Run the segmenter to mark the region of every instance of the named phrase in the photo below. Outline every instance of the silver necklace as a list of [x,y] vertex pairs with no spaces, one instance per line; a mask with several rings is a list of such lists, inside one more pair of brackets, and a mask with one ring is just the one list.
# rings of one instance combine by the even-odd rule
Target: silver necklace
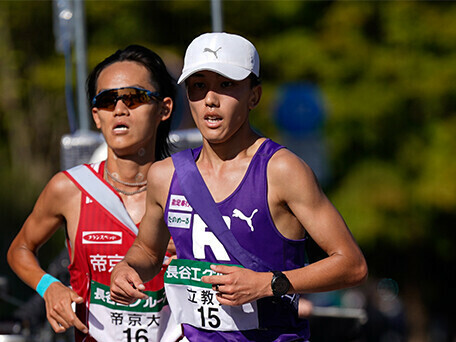
[[122,184],[129,186],[143,186],[140,189],[133,191],[130,192],[117,188],[113,183],[112,184],[106,176],[105,178],[110,185],[118,192],[127,196],[135,195],[135,194],[143,192],[147,190],[147,180],[143,182],[137,183],[131,183],[123,182],[117,179],[110,174],[106,167],[105,168],[105,173],[109,175],[112,179]]
[[142,182],[135,183],[131,183],[125,182],[115,177],[108,171],[106,166],[105,165],[105,170],[109,177],[113,179],[114,181],[127,186],[134,187],[139,186],[143,186],[147,185],[147,180]]
[[134,191],[129,192],[127,191],[122,190],[116,187],[110,182],[108,181],[109,184],[118,192],[127,196],[136,195],[134,194],[140,193],[147,190],[147,186],[146,185],[139,189]]

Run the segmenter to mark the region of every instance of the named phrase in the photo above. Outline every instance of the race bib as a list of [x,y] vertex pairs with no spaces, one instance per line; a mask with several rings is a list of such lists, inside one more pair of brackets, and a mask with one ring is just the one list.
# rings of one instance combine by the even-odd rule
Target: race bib
[[239,306],[231,306],[221,305],[216,298],[216,292],[212,290],[211,284],[206,284],[201,281],[201,276],[207,276],[217,274],[209,268],[213,263],[182,259],[173,259],[168,267],[164,277],[166,293],[171,308],[172,314],[176,322],[188,324],[198,328],[220,331],[233,331],[258,329],[258,318],[257,305],[257,301]]
[[94,281],[91,281],[91,292],[89,312],[89,334],[98,341],[110,341],[129,342],[136,341],[146,342],[153,341],[163,341],[163,336],[168,327],[170,319],[170,311],[165,294],[164,289],[155,292],[151,291],[144,291],[150,297],[145,300],[139,300],[129,305],[122,305],[110,299],[110,287]]

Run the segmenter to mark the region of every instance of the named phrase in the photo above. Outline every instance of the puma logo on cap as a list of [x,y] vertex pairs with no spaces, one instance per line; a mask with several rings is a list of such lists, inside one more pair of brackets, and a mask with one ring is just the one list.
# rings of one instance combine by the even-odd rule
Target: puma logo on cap
[[222,48],[220,47],[216,50],[215,51],[209,48],[204,48],[203,53],[205,52],[209,52],[213,53],[216,59],[218,59],[217,52]]

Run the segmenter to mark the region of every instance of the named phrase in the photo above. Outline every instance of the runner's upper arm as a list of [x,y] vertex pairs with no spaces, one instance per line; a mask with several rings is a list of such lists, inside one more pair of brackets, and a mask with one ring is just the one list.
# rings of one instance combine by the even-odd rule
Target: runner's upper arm
[[287,205],[309,235],[311,235],[317,244],[330,255],[351,248],[358,249],[342,217],[323,192],[319,185],[315,175],[309,166],[294,154],[287,150],[280,150],[272,157],[268,170],[269,181],[276,191],[275,200],[279,203],[281,201]]
[[166,203],[170,184],[174,169],[171,158],[154,163],[150,168],[148,172],[148,184],[146,204],[146,211],[139,228],[139,232],[135,244],[141,247],[149,256],[153,261],[162,264],[163,259],[170,236],[168,229],[164,220],[164,210]]
[[55,232],[65,221],[68,210],[73,205],[72,198],[77,195],[79,191],[67,177],[62,173],[57,173],[48,183],[38,198],[30,215],[29,215],[21,229],[11,244],[8,253],[8,261],[13,270],[32,287],[37,275],[43,272],[36,260],[36,254],[38,250]]
[[57,173],[48,183],[37,200],[31,213],[25,222],[18,236],[22,236],[24,240],[30,247],[38,248],[49,239],[52,234],[65,222],[68,208],[71,204],[71,197],[78,194],[78,189],[74,185],[63,173]]

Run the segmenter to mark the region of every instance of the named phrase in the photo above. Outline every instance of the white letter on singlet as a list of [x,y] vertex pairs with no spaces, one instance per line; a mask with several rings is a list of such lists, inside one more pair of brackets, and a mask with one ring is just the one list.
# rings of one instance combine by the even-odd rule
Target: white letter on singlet
[[[203,220],[201,219],[199,215],[195,214],[194,216],[192,233],[193,249],[193,254],[196,259],[205,259],[205,246],[209,246],[212,250],[217,260],[222,261],[229,261],[230,259],[227,252],[221,242],[217,238],[213,232],[206,230],[207,226]],[[229,228],[231,222],[230,217],[223,216],[223,218],[228,228]]]

